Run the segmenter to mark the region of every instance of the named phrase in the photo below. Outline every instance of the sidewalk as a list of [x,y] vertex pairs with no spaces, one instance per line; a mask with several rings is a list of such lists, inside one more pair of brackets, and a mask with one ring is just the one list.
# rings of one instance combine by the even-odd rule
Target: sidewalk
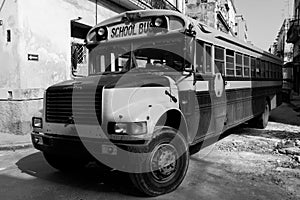
[[3,150],[14,150],[19,149],[28,148],[32,147],[31,139],[31,135],[30,134],[24,135],[17,135],[5,133],[0,133],[0,151]]

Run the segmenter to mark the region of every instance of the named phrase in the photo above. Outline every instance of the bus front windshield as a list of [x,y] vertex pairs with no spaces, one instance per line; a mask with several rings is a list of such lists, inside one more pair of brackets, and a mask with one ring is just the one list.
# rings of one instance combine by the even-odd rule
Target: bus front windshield
[[190,65],[189,59],[183,59],[187,57],[187,50],[185,49],[185,45],[184,38],[174,38],[172,39],[166,39],[154,41],[146,40],[148,41],[141,41],[113,42],[99,45],[90,51],[89,58],[89,70],[90,74],[98,74],[104,72],[126,72],[131,70],[144,71],[171,71],[169,70],[183,71],[185,66]]

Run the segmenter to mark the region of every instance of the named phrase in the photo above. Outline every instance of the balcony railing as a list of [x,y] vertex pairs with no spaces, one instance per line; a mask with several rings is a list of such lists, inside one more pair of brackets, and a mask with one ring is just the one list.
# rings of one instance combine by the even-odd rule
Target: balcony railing
[[293,44],[297,42],[299,39],[300,41],[300,19],[293,19],[289,21],[289,28],[287,34],[287,43],[293,43]]

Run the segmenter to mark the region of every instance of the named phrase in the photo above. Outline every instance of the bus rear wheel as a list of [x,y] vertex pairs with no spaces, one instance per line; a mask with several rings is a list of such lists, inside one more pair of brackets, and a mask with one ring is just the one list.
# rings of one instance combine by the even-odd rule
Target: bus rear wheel
[[257,117],[250,121],[251,126],[256,128],[263,129],[267,127],[269,119],[270,113],[270,107],[268,101],[265,101],[264,110],[262,114],[261,114]]
[[159,136],[152,140],[149,145],[150,149],[146,159],[144,163],[140,165],[141,173],[132,173],[129,175],[135,187],[141,191],[144,195],[149,196],[156,196],[168,193],[174,190],[180,185],[184,178],[186,174],[188,168],[189,162],[189,157],[188,146],[186,141],[184,137],[179,132],[174,129],[170,128],[163,128],[159,130]]

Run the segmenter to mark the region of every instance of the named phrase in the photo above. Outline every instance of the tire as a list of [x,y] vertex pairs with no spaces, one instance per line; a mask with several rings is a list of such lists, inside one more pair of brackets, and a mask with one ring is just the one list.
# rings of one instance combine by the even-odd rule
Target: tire
[[143,173],[133,173],[129,174],[131,180],[136,188],[140,190],[144,195],[149,196],[156,196],[164,194],[173,191],[180,185],[184,178],[186,174],[188,168],[189,162],[189,156],[188,145],[185,138],[183,137],[181,133],[174,129],[169,127],[163,127],[165,128],[160,128],[155,132],[157,136],[150,142],[149,147],[149,153],[148,153],[144,163],[140,164]]
[[257,117],[250,121],[250,125],[255,128],[264,129],[267,127],[269,119],[270,113],[270,107],[268,101],[265,101],[265,104],[263,113],[261,114]]
[[51,154],[44,152],[43,153],[44,157],[46,161],[47,161],[49,165],[56,169],[64,172],[68,172],[76,170],[83,169],[85,165],[86,163],[87,165],[87,161],[68,157],[55,154]]

